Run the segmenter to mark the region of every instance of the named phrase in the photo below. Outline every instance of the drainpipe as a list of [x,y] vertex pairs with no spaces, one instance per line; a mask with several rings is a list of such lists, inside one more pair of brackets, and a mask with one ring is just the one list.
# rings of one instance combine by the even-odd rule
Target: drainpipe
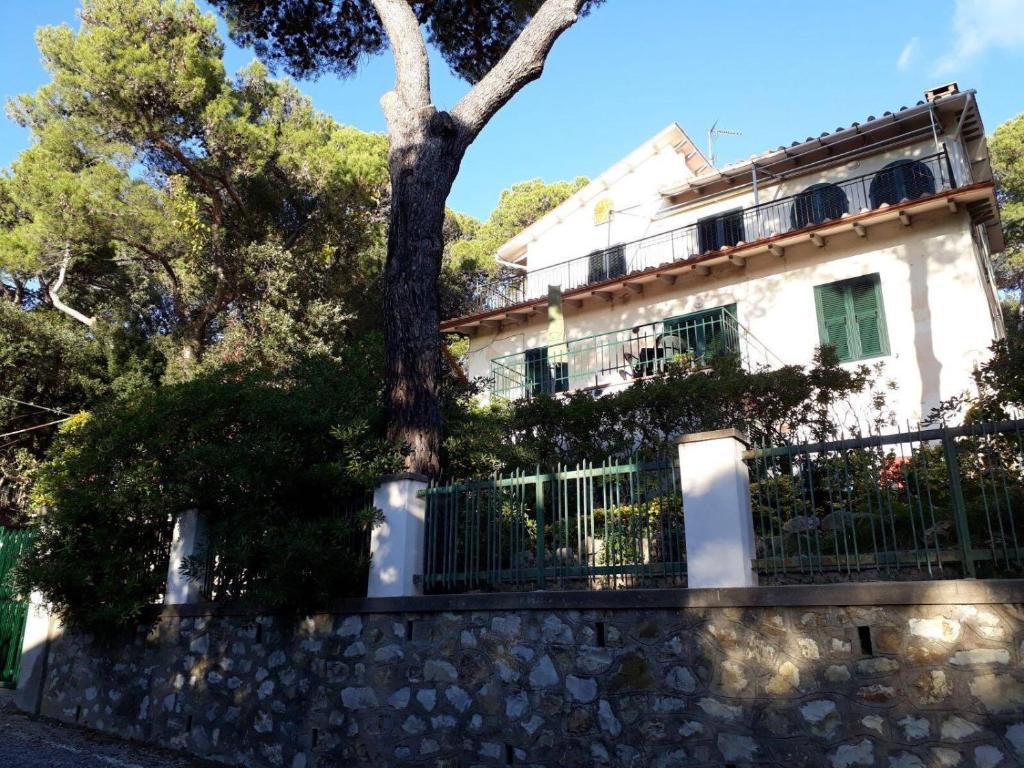
[[751,161],[752,175],[752,187],[754,203],[755,219],[755,240],[763,236],[761,221],[761,214],[759,206],[759,192],[757,172],[757,167],[756,163]]
[[929,103],[929,115],[932,133],[937,153],[941,153],[943,147],[940,145],[935,114],[934,103]]

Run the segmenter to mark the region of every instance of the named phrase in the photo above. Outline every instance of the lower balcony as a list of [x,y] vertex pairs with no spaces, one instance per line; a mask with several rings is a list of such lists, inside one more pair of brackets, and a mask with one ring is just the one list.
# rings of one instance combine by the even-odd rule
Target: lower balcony
[[585,390],[600,394],[622,388],[634,382],[660,375],[671,365],[695,372],[707,368],[714,357],[731,354],[739,355],[744,365],[750,368],[776,365],[778,360],[737,321],[734,304],[572,340],[559,344],[534,348],[493,359],[491,367],[493,396],[511,400]]

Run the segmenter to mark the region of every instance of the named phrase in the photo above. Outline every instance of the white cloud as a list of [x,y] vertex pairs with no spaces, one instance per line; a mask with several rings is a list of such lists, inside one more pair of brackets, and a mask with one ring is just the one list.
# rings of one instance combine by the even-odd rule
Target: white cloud
[[938,61],[935,68],[936,74],[955,74],[989,49],[1024,47],[1024,0],[957,0],[952,24],[954,36],[951,52]]
[[896,66],[899,71],[907,71],[919,48],[919,38],[913,37],[906,43],[898,57]]

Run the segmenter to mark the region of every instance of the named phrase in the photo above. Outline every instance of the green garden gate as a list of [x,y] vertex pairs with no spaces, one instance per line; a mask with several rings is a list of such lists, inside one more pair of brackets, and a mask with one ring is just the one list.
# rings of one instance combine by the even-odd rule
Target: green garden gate
[[23,638],[28,612],[28,602],[17,598],[11,579],[13,569],[22,554],[31,544],[32,532],[24,530],[10,530],[0,527],[0,687],[13,687],[17,681]]

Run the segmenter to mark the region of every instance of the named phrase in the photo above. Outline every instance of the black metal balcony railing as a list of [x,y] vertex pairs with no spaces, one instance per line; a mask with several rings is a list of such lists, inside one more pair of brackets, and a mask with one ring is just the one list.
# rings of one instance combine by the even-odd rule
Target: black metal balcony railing
[[737,209],[706,218],[684,227],[598,251],[529,272],[504,274],[479,286],[471,304],[470,313],[496,310],[545,297],[550,286],[557,285],[567,291],[664,264],[691,259],[727,247],[779,236],[860,212],[932,195],[942,190],[956,188],[956,182],[947,153],[943,152],[922,158],[897,160],[879,171],[834,183],[816,184],[797,194],[753,207]]

